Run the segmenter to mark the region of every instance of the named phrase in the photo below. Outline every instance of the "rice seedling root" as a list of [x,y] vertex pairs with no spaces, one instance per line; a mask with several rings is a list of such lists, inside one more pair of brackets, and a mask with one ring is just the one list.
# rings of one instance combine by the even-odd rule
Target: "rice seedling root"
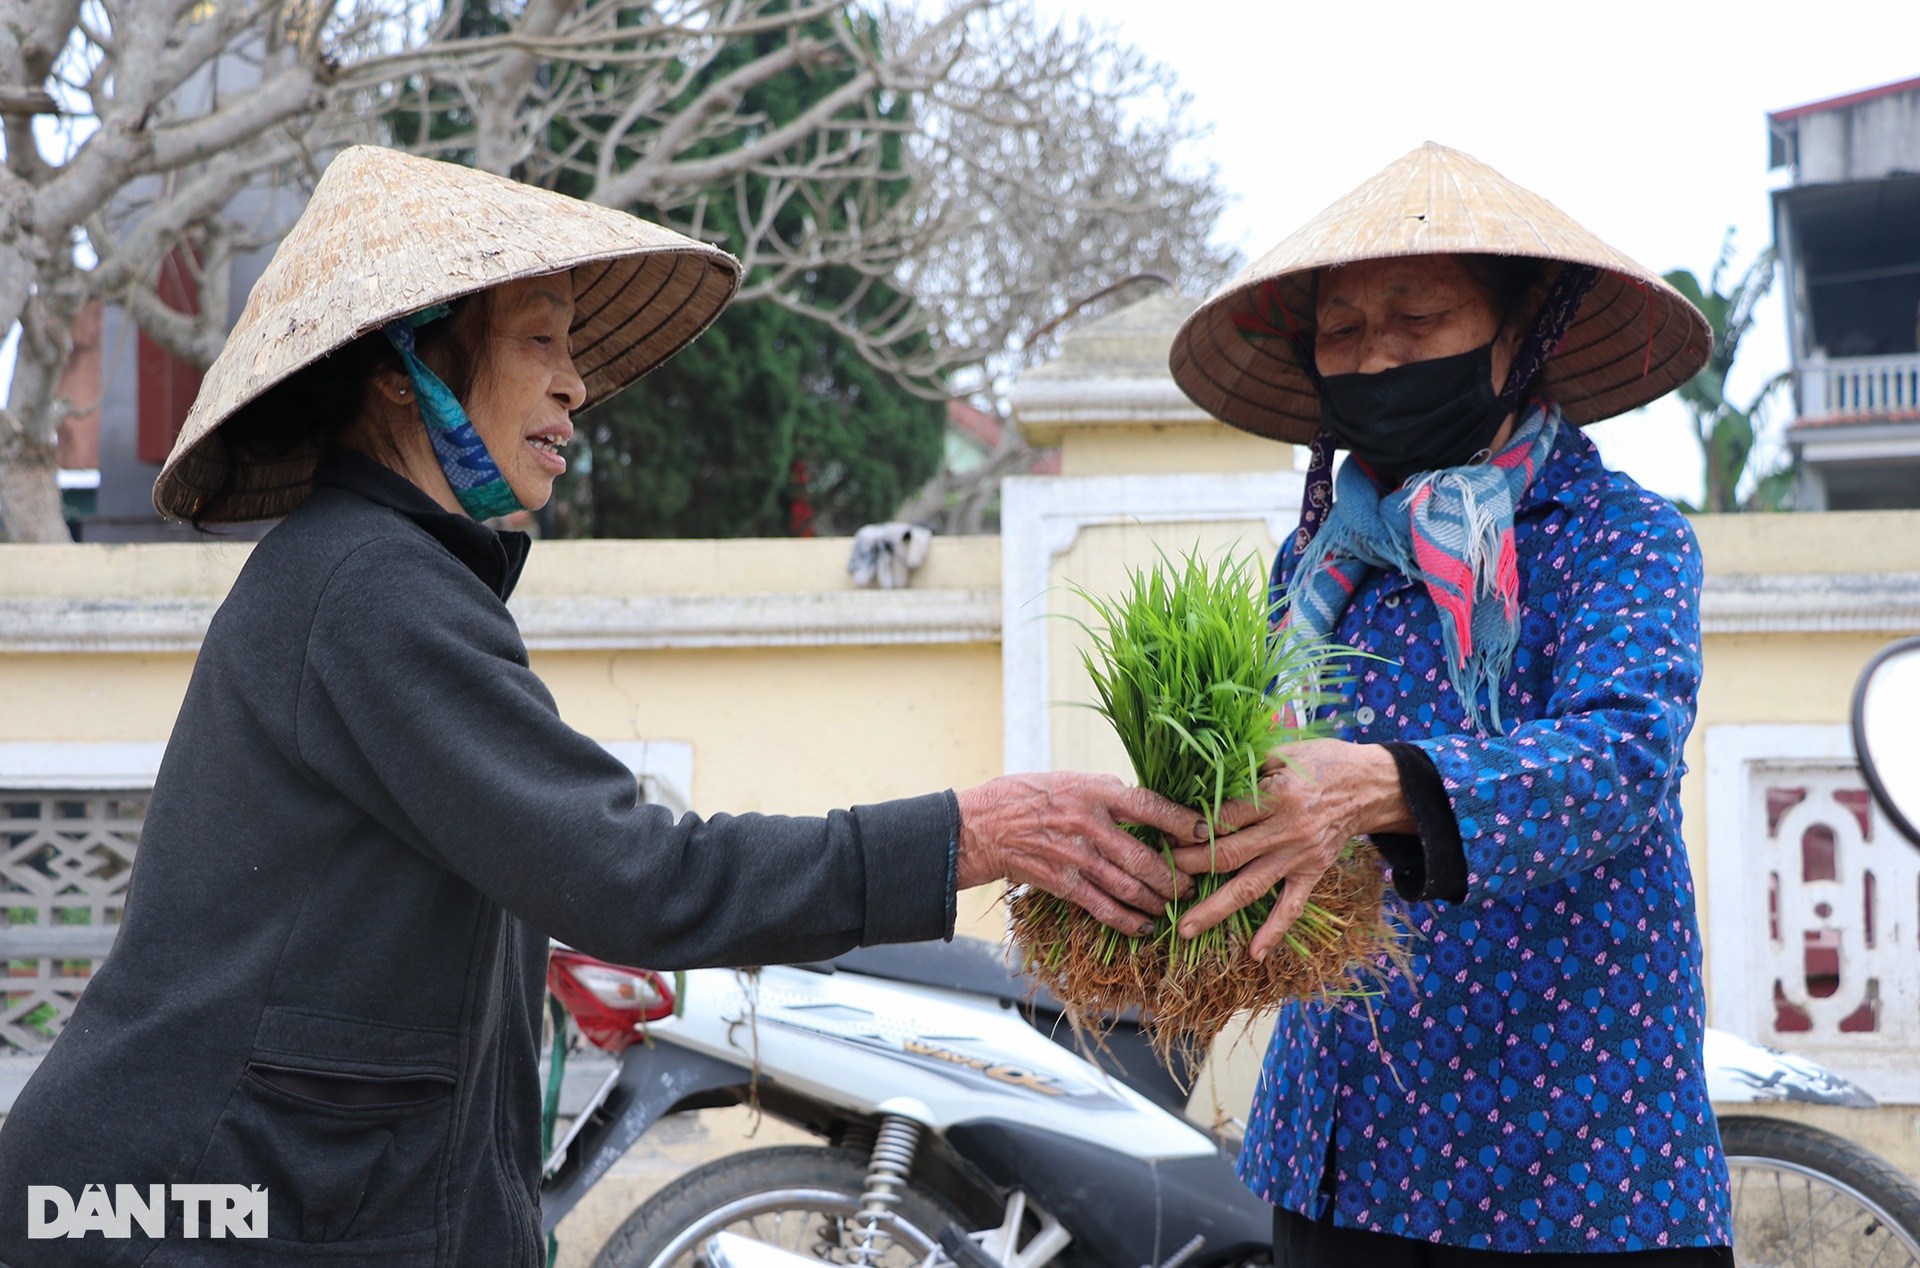
[[1077,1024],[1096,1033],[1120,1015],[1137,1009],[1146,1034],[1170,1070],[1176,1051],[1196,1061],[1233,1019],[1299,1000],[1331,1001],[1373,994],[1390,965],[1404,958],[1401,940],[1383,918],[1385,885],[1379,859],[1369,844],[1355,842],[1313,889],[1308,911],[1281,945],[1256,962],[1247,948],[1258,925],[1232,930],[1202,948],[1176,937],[1169,928],[1150,938],[1128,939],[1095,922],[1078,907],[1031,887],[1014,895],[1010,903],[1015,945],[1032,980],[1069,1006]]

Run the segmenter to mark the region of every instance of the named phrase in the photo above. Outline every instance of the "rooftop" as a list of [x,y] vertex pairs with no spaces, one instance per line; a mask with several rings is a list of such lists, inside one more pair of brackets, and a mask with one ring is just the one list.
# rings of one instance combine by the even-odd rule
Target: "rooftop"
[[1774,122],[1785,122],[1818,113],[1848,108],[1886,97],[1912,91],[1920,91],[1920,77],[1908,79],[1812,102],[1769,113],[1768,118]]
[[1060,339],[1059,355],[1021,376],[1022,383],[1101,378],[1169,378],[1168,359],[1174,333],[1200,302],[1199,298],[1165,290],[1092,321]]
[[968,437],[988,453],[996,450],[1001,442],[1005,426],[1000,418],[956,397],[947,401],[946,408],[949,425]]
[[1062,337],[1057,354],[1048,362],[1020,375],[1009,395],[1013,415],[1035,444],[1056,443],[1058,426],[1092,423],[1193,425],[1215,421],[1191,402],[1173,381],[1168,364],[1172,338],[1200,300],[1168,290],[1106,315]]
[[1769,113],[1769,168],[1793,167],[1795,186],[1878,180],[1892,174],[1915,172],[1920,144],[1920,78],[1910,78]]

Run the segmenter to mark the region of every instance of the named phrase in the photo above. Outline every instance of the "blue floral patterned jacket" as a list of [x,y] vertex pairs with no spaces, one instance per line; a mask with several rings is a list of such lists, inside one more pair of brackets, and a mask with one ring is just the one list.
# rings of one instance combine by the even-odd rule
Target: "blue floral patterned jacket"
[[[1393,570],[1375,570],[1357,593],[1333,637],[1384,660],[1360,660],[1340,734],[1357,742],[1411,741],[1433,759],[1459,823],[1469,877],[1465,901],[1410,905],[1412,963],[1368,1003],[1296,1006],[1281,1012],[1250,1118],[1239,1171],[1254,1193],[1290,1210],[1320,1219],[1330,1182],[1335,1224],[1468,1247],[1563,1252],[1729,1244],[1728,1177],[1703,1079],[1700,939],[1680,825],[1679,786],[1701,669],[1699,548],[1687,523],[1664,501],[1602,465],[1591,443],[1569,424],[1515,511],[1522,594],[1520,644],[1502,699],[1505,735],[1472,734],[1444,668],[1439,616],[1424,587]],[[1292,566],[1290,543],[1275,567],[1283,580]]]

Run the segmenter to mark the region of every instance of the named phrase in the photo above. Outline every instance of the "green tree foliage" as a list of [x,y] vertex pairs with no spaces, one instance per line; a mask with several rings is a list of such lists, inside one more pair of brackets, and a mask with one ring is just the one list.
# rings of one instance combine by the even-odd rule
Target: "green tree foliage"
[[556,492],[567,512],[561,531],[601,537],[721,537],[850,532],[863,523],[885,519],[939,463],[945,417],[943,405],[914,396],[860,358],[832,328],[764,301],[735,307],[689,349],[604,406],[581,417],[579,431],[589,461]]
[[1121,275],[1153,271],[1204,291],[1231,263],[1206,243],[1221,203],[1212,169],[1190,170],[1177,156],[1194,133],[1170,73],[1096,28],[1044,20],[1027,0],[953,0],[925,8],[855,0],[448,0],[435,27],[455,54],[420,61],[383,107],[394,144],[629,211],[731,249],[748,269],[736,311],[635,394],[583,419],[580,476],[567,481],[562,531],[700,533],[843,530],[888,513],[937,464],[945,417],[935,397],[980,390],[1036,352],[1031,335]]
[[[1673,269],[1663,277],[1708,317],[1715,345],[1705,368],[1677,391],[1689,414],[1704,458],[1706,497],[1701,507],[1681,504],[1686,511],[1770,511],[1788,508],[1797,471],[1790,462],[1765,471],[1754,468],[1758,422],[1768,400],[1789,380],[1785,372],[1775,375],[1743,408],[1727,398],[1726,384],[1742,341],[1752,323],[1755,307],[1771,288],[1777,262],[1770,246],[1752,261],[1737,279],[1729,279],[1734,236],[1730,228],[1705,286],[1692,271]],[[1751,476],[1751,490],[1742,498],[1740,488]]]
[[[673,360],[581,420],[576,473],[557,494],[568,511],[561,530],[599,537],[720,537],[851,532],[863,523],[884,519],[940,465],[945,421],[944,404],[915,394],[860,358],[852,342],[831,325],[764,300],[739,304]],[[799,65],[748,89],[739,108],[775,129],[819,105],[853,74],[852,68]],[[898,291],[843,265],[812,271],[799,298],[817,307],[849,301],[865,314],[896,304]],[[793,33],[777,30],[737,40],[687,80],[661,120],[673,119],[711,84],[776,50]],[[742,204],[717,190],[699,218],[703,236],[723,242],[743,239]],[[777,213],[780,235],[794,241],[820,226],[800,223],[808,215],[832,223],[840,212],[817,204],[788,203]],[[899,172],[902,156],[898,136],[880,149],[877,164],[883,172]],[[905,177],[876,185],[881,197],[904,195]],[[892,102],[892,121],[903,123],[910,103],[904,96]],[[606,120],[588,118],[585,135],[607,135]],[[664,210],[639,206],[639,215],[666,220]],[[738,144],[736,137],[715,137],[709,149]],[[586,190],[562,176],[564,191],[585,196]],[[810,29],[847,19],[835,15],[810,24]],[[555,137],[559,149],[577,140]]]
[[[764,300],[736,304],[701,338],[638,384],[581,417],[569,472],[556,485],[556,526],[563,535],[602,537],[724,537],[849,532],[866,522],[884,519],[939,466],[945,420],[944,406],[914,394],[858,357],[852,342],[827,324]],[[778,127],[819,103],[853,72],[799,65],[751,88],[738,106],[766,127]],[[685,81],[658,119],[665,125],[714,82],[775,51],[793,32],[775,29],[734,42]],[[433,110],[396,109],[387,116],[396,137],[418,143],[428,137],[458,141],[473,125],[449,88],[433,93]],[[741,206],[716,188],[699,218],[700,236],[723,243],[742,239]],[[555,123],[551,146],[591,161],[594,136],[611,134],[607,119],[592,116]],[[510,26],[486,0],[459,0],[458,36],[497,36]],[[814,271],[802,298],[830,304],[852,293],[860,279],[841,266]],[[565,170],[548,178],[562,193],[590,197],[589,181]],[[897,291],[870,282],[859,303],[881,308],[898,300]],[[724,133],[687,152],[692,160],[740,141]],[[882,169],[900,169],[898,139],[882,150]],[[641,204],[635,213],[666,222],[668,212]],[[443,148],[442,156],[472,162],[471,151]],[[780,219],[796,223],[804,212],[788,205]],[[904,193],[904,183],[882,183],[881,192]],[[787,222],[785,237],[801,237],[802,225]],[[836,16],[807,24],[815,35]],[[896,122],[909,103],[894,102]]]

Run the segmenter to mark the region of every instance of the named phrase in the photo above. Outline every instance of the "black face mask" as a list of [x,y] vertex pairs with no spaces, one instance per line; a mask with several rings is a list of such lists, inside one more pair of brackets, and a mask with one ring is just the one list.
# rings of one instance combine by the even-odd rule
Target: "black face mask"
[[1489,445],[1514,404],[1501,400],[1492,385],[1491,342],[1479,348],[1450,357],[1413,362],[1372,374],[1356,373],[1327,376],[1321,380],[1321,418],[1328,430],[1393,489],[1410,475],[1466,464]]

